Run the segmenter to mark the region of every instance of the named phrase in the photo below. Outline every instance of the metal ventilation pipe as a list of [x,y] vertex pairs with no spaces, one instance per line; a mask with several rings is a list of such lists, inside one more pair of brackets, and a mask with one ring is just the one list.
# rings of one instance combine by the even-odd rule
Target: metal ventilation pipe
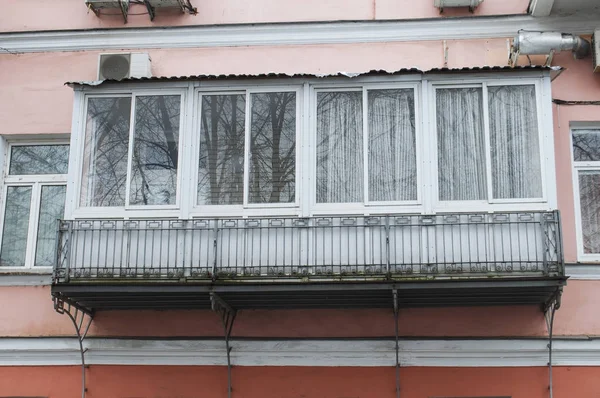
[[527,55],[540,54],[549,54],[553,52],[568,51],[572,51],[575,58],[580,59],[589,55],[591,48],[588,41],[576,35],[556,32],[538,32],[520,31],[514,39],[513,46],[514,51],[518,53]]

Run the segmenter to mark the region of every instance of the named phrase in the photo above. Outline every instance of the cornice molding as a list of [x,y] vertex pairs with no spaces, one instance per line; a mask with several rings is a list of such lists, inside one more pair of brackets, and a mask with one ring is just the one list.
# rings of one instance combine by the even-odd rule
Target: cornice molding
[[[231,353],[233,366],[394,366],[395,357],[394,340],[278,340],[274,341],[244,340],[233,340]],[[403,367],[417,366],[434,367],[511,367],[546,366],[548,360],[547,339],[520,339],[512,340],[486,339],[482,340],[404,340],[400,342],[400,362]],[[226,366],[225,347],[224,342],[219,340],[148,340],[91,338],[86,341],[86,363],[93,365],[198,365]],[[81,364],[76,339],[64,338],[0,338],[0,366],[60,366]],[[553,365],[558,366],[600,366],[600,340],[589,339],[569,340],[555,339],[553,343]]]
[[514,37],[518,30],[548,30],[579,34],[591,34],[598,25],[598,15],[579,15],[564,17],[533,17],[529,15],[512,16],[455,18],[442,18],[415,20],[387,21],[337,22],[292,23],[202,26],[155,28],[130,28],[91,30],[26,32],[14,32],[0,33],[0,53],[20,53],[64,51],[142,49],[262,46],[337,44],[419,41],[430,40],[505,38]]

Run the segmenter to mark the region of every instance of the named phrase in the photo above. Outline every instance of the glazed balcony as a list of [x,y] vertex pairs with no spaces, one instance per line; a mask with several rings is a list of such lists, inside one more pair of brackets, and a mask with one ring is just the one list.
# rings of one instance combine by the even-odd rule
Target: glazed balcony
[[265,218],[162,220],[86,220],[60,221],[54,279],[53,293],[86,308],[201,308],[210,305],[208,293],[217,292],[239,308],[381,306],[391,303],[391,290],[396,291],[405,306],[481,304],[521,304],[544,303],[564,282],[564,273],[559,213],[545,212],[353,216],[298,218]]

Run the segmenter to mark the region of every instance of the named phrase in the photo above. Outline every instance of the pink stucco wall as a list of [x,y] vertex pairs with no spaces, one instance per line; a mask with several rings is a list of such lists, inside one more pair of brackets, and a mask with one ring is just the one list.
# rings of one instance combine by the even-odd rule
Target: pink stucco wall
[[[212,48],[155,50],[150,51],[154,76],[244,73],[308,73],[363,72],[375,69],[394,70],[413,67],[424,69],[444,66],[443,42],[425,41],[388,43],[340,45]],[[67,81],[96,80],[98,52],[57,53],[13,54],[0,55],[0,85],[2,92],[0,99],[0,134],[63,134],[70,132],[72,107],[72,90],[62,84]],[[448,41],[448,67],[491,65],[505,65],[508,58],[506,39],[488,40]]]
[[[18,0],[3,0],[0,16],[0,31],[20,31],[136,27],[200,25],[278,22],[404,19],[470,16],[524,14],[527,10],[529,0],[487,0],[471,14],[467,9],[446,9],[442,15],[433,5],[433,1],[397,0],[252,0],[192,0],[192,4],[198,8],[198,15],[192,16],[170,11],[157,16],[151,23],[143,5],[132,5],[130,9],[129,23],[125,25],[120,15],[104,15],[99,18],[86,8],[83,0],[39,0],[34,3]],[[106,14],[119,11],[105,10]]]
[[[232,371],[233,396],[243,398],[290,398],[294,397],[313,398],[333,397],[338,398],[382,398],[395,397],[395,369],[391,367],[260,367],[233,366]],[[485,397],[548,398],[548,369],[544,367],[517,367],[493,368],[405,367],[400,367],[401,398],[447,397]],[[206,366],[105,366],[92,365],[87,371],[86,398],[142,397],[163,398],[183,398],[200,397],[227,398],[227,371],[226,367]],[[80,368],[73,366],[58,367],[0,367],[0,391],[10,396],[61,398],[80,397]],[[558,398],[594,398],[600,396],[600,385],[597,381],[600,367],[561,367],[555,366],[553,380],[554,396]]]
[[[234,337],[276,337],[299,338],[357,337],[389,337],[394,335],[393,315],[391,310],[379,309],[361,310],[264,310],[240,311],[233,332]],[[401,336],[416,337],[508,337],[523,336],[527,337],[546,336],[545,323],[540,309],[535,306],[508,307],[431,308],[401,309],[399,316],[399,332]],[[213,337],[222,335],[222,326],[217,315],[210,311],[110,311],[98,313],[90,330],[90,336],[134,336]],[[4,307],[0,314],[0,337],[11,336],[71,336],[74,332],[69,319],[54,312],[49,287],[0,287],[0,301]],[[597,304],[600,300],[600,281],[570,281],[564,292],[562,306],[557,315],[554,332],[556,336],[600,336],[600,319],[597,315]]]

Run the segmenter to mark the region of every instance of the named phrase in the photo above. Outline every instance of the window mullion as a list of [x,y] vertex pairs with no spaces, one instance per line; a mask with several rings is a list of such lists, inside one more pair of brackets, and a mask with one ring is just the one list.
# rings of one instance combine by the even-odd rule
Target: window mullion
[[30,213],[26,247],[25,268],[33,268],[35,259],[35,254],[37,242],[37,232],[39,221],[39,215],[41,199],[41,188],[42,184],[38,183],[32,183],[32,191],[30,203]]
[[243,207],[247,206],[249,202],[249,184],[250,152],[250,146],[251,138],[250,140],[251,128],[251,94],[246,90],[245,119],[244,124],[245,128],[244,137],[244,164],[243,171],[244,169],[243,196]]
[[367,89],[363,86],[362,95],[362,99],[363,107],[362,111],[363,117],[362,125],[363,129],[363,182],[364,185],[363,190],[364,199],[363,200],[365,204],[369,203],[369,179],[368,146],[369,141],[368,122],[368,96]]
[[487,84],[483,82],[482,87],[482,92],[484,127],[485,148],[486,162],[487,197],[488,203],[492,203],[493,199],[492,167],[491,156],[491,148],[490,125],[489,112],[488,91]]
[[136,100],[136,96],[134,92],[131,97],[130,123],[129,136],[128,151],[127,170],[125,194],[125,208],[129,207],[130,195],[131,181],[133,162],[134,138],[135,132],[135,122]]

